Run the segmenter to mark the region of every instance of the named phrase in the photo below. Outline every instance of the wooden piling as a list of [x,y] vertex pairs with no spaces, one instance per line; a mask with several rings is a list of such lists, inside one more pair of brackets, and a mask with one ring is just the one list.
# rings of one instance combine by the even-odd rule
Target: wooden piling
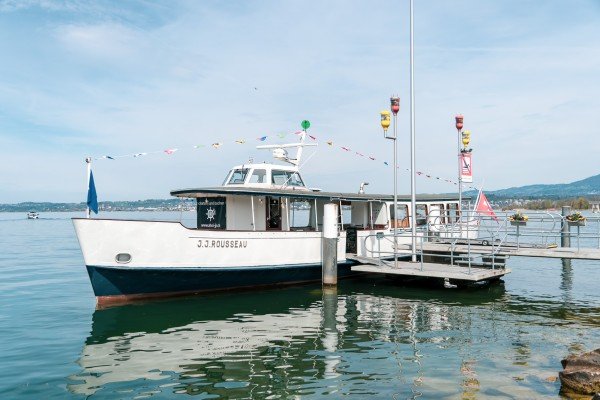
[[569,225],[565,217],[571,213],[571,207],[569,206],[562,206],[562,210],[561,215],[562,215],[561,226],[561,247],[570,247],[570,232]]
[[338,205],[335,203],[324,204],[323,228],[322,251],[322,282],[324,286],[333,286],[337,285],[337,254],[338,232]]

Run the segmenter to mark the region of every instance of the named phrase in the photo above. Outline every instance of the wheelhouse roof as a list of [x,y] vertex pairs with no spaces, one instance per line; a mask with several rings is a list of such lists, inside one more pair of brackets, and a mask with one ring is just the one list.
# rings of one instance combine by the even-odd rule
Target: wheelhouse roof
[[[280,189],[254,188],[252,187],[211,187],[207,188],[195,188],[174,190],[170,192],[171,196],[193,198],[220,195],[272,196],[296,198],[311,199],[339,200],[358,201],[393,201],[393,195],[385,194],[365,194],[334,192],[328,192],[308,190]],[[420,194],[416,196],[416,200],[420,202],[447,201],[459,201],[458,195],[448,194]],[[398,195],[398,201],[406,202],[411,200],[411,195]],[[470,196],[462,197],[469,200]]]

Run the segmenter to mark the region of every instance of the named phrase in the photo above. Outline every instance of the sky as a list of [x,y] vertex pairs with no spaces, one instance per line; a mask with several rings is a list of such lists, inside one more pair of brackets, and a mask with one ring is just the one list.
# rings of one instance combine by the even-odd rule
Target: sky
[[[307,150],[301,172],[310,188],[356,192],[361,181],[370,182],[366,192],[392,193],[393,183],[392,161],[393,141],[383,139],[378,112],[389,108],[390,94],[402,98],[398,117],[399,193],[410,192],[410,115],[409,2],[340,0],[156,1],[102,1],[0,0],[0,204],[28,201],[85,202],[87,187],[85,158],[155,152],[146,156],[94,160],[93,169],[99,201],[167,198],[171,189],[220,185],[230,167],[249,161],[272,161],[270,153],[254,146],[291,141],[302,120],[308,119],[319,146]],[[474,184],[488,190],[539,183],[567,183],[600,173],[600,0],[497,1],[493,0],[415,0],[414,38],[416,169],[431,175],[457,180],[457,137],[453,116],[461,112],[472,135]],[[420,176],[416,181],[418,193],[447,193],[457,190],[453,184]],[[170,148],[180,149],[171,156],[161,151]],[[375,161],[357,155],[355,151],[374,157]],[[263,144],[255,138],[269,136]],[[284,140],[275,135],[289,133]],[[217,150],[209,145],[223,143]]]

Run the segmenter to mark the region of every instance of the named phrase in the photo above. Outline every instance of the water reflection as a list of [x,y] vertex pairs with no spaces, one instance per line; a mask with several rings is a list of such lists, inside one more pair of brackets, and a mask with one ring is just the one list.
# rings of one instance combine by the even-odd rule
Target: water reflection
[[573,287],[573,278],[572,259],[561,259],[562,268],[561,275],[561,283],[560,288],[566,296],[572,291]]
[[[504,364],[524,367],[530,362],[530,338],[527,333],[507,328],[504,323],[514,311],[518,316],[522,312],[500,284],[478,292],[448,295],[443,291],[425,291],[421,289],[402,289],[382,282],[376,286],[361,283],[345,284],[342,290],[307,286],[251,293],[233,293],[125,306],[94,311],[92,331],[83,347],[79,363],[81,372],[71,377],[70,392],[91,395],[96,393],[132,397],[160,392],[167,395],[192,394],[230,398],[286,398],[292,396],[370,396],[416,398],[432,395],[471,398],[494,386],[488,382],[498,379],[496,371]],[[542,312],[545,319],[549,310],[562,305],[553,303]],[[495,357],[488,355],[490,347],[499,354]]]

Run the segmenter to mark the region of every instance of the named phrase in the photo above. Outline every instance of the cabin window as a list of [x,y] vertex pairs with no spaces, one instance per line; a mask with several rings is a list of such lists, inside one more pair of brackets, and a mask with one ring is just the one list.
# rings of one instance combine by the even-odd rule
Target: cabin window
[[228,182],[228,184],[242,184],[245,182],[249,169],[247,168],[243,168],[245,169],[237,169],[233,170],[233,171],[230,178]]
[[447,215],[444,204],[432,204],[429,216],[430,224],[435,225],[445,224]]
[[371,219],[370,221],[371,229],[385,229],[387,225],[388,221],[388,216],[386,208],[385,203],[381,202],[370,202],[371,214]]
[[427,209],[427,205],[423,204],[417,204],[416,207],[416,222],[417,226],[422,226],[427,225],[427,213],[428,215]]
[[304,199],[295,199],[291,198],[290,201],[289,214],[289,218],[288,218],[290,230],[300,231],[307,230],[314,230],[310,223],[311,210],[314,204],[315,203]]
[[351,202],[347,201],[340,201],[339,214],[339,219],[338,221],[341,225],[342,230],[345,230],[347,226],[351,224],[351,214],[352,210],[351,206]]
[[452,222],[456,222],[458,218],[458,204],[456,203],[449,203],[448,205],[448,209],[447,213],[449,218],[449,222],[452,223]]
[[390,228],[406,228],[410,227],[410,224],[408,214],[408,206],[405,204],[398,204],[397,208],[397,212],[398,213],[394,212],[394,207],[392,203],[390,206]]
[[249,181],[249,183],[266,183],[266,170],[264,169],[254,169]]
[[272,170],[272,183],[276,185],[299,186],[303,187],[304,184],[298,172],[287,171],[277,170]]

